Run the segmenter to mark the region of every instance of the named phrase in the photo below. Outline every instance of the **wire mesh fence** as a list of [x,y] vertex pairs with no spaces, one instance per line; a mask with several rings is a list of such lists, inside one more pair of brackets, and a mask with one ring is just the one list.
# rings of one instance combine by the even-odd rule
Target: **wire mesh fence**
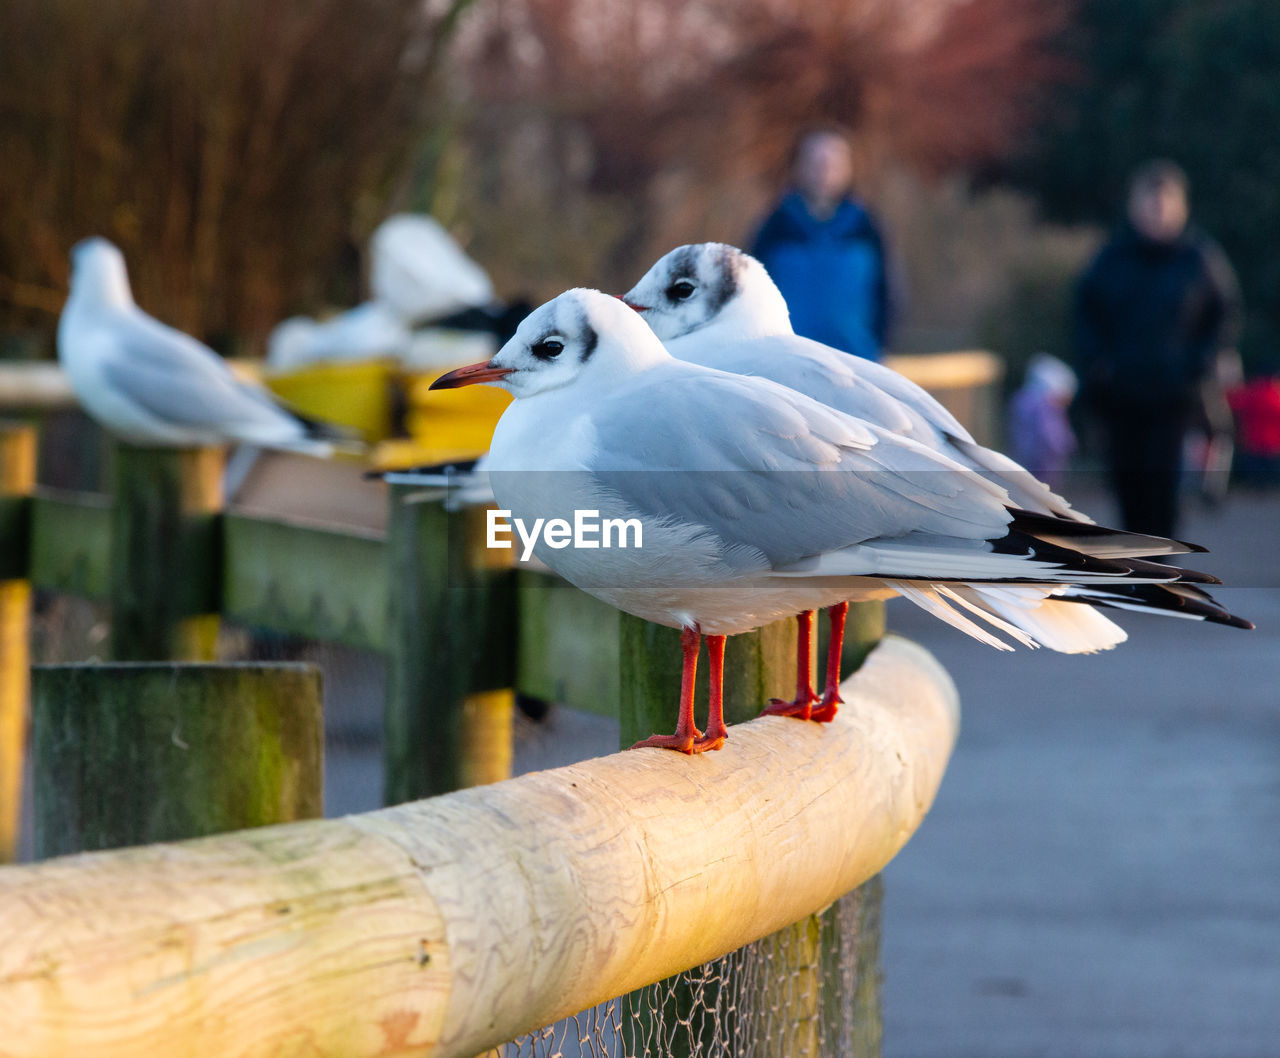
[[820,913],[690,971],[604,1003],[506,1044],[484,1058],[818,1058],[859,1058],[879,1053],[880,1020],[877,1000],[879,879],[874,879]]

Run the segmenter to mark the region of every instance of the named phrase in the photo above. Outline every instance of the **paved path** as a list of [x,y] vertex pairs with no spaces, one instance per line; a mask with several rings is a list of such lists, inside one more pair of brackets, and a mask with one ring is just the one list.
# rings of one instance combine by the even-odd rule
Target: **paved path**
[[[1096,657],[1067,657],[1042,651],[995,655],[895,602],[890,625],[930,647],[954,675],[962,696],[963,732],[932,814],[886,873],[885,963],[885,1058],[1136,1058],[1183,1055],[1210,1058],[1274,1058],[1280,1054],[1280,557],[1280,501],[1245,498],[1215,517],[1192,516],[1183,535],[1215,549],[1194,563],[1236,585],[1218,594],[1260,627],[1252,633],[1135,616],[1121,618],[1132,638],[1116,650]],[[1082,508],[1104,515],[1106,505],[1090,499]]]

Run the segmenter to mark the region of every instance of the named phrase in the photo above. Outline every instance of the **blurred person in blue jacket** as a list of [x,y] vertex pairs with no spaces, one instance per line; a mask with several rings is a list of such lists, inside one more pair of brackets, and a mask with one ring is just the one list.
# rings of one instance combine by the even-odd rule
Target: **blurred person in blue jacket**
[[885,241],[875,218],[851,193],[853,162],[849,139],[837,126],[820,126],[805,131],[797,141],[791,169],[791,185],[757,233],[750,252],[761,261],[781,291],[789,307],[795,333],[875,361],[886,344],[893,309],[890,271]]

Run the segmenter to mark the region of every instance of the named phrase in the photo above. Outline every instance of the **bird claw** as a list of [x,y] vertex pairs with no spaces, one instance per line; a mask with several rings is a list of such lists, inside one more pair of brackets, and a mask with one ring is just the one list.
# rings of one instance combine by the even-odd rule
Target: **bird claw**
[[695,729],[688,734],[654,735],[633,744],[629,749],[656,748],[671,750],[687,754],[702,752],[697,748],[699,741],[704,737]]
[[824,694],[820,701],[812,710],[809,719],[821,723],[828,723],[832,721],[837,713],[839,705],[844,703],[838,693],[833,693]]
[[805,697],[800,697],[791,701],[773,698],[760,715],[784,716],[804,720],[811,719],[813,706],[820,701],[815,693]]
[[705,733],[696,740],[694,752],[707,752],[719,750],[727,740],[727,730],[722,724],[714,728],[709,727]]

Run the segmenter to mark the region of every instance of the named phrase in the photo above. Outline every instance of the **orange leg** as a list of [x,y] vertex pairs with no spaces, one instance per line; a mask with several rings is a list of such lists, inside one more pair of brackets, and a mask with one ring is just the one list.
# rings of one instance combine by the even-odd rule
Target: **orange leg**
[[761,715],[774,715],[787,716],[805,720],[810,719],[813,705],[819,700],[812,687],[811,649],[814,620],[814,610],[807,610],[797,615],[798,630],[796,696],[794,700],[788,702],[780,699],[772,699]]
[[728,736],[723,714],[723,662],[725,647],[725,635],[714,636],[708,635],[707,644],[709,663],[709,692],[710,696],[708,722],[705,734],[695,742],[695,753],[721,749]]
[[827,665],[826,683],[821,701],[812,711],[810,718],[819,722],[830,722],[836,714],[838,707],[843,701],[839,694],[840,671],[845,624],[849,605],[847,601],[829,608],[830,632]]
[[[695,742],[703,737],[696,727],[694,715],[694,697],[697,661],[701,635],[697,629],[683,628],[681,635],[683,662],[678,722],[674,735],[653,735],[634,744],[630,749],[645,748],[659,748],[670,749],[689,754],[696,752]],[[722,641],[723,637],[709,637],[709,641],[718,638]]]

